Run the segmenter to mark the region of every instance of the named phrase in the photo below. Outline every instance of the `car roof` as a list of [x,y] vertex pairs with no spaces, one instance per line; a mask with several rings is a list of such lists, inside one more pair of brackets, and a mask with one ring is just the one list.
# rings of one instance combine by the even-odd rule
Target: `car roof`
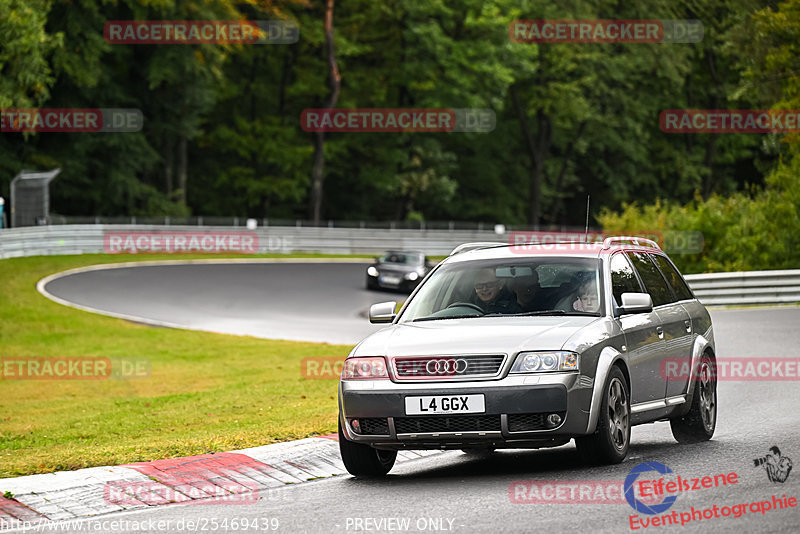
[[618,251],[635,251],[657,253],[662,253],[660,249],[652,246],[631,244],[594,242],[594,243],[507,244],[486,245],[471,249],[467,248],[464,252],[457,252],[447,258],[447,262],[459,262],[492,259],[506,259],[523,258],[527,256],[548,257],[572,257],[595,258]]

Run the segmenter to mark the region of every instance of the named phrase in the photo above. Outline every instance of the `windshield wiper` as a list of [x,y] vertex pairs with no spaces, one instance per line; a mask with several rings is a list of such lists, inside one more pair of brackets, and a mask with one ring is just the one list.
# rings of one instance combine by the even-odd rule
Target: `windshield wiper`
[[599,316],[599,312],[573,311],[568,311],[560,310],[546,310],[527,312],[520,313],[514,314],[506,314],[506,316],[533,316],[554,315],[587,316]]
[[457,319],[470,318],[483,317],[480,315],[452,315],[454,316],[449,316],[433,317],[431,316],[419,318],[413,320],[410,322],[426,321],[448,319]]
[[558,309],[553,309],[549,310],[542,310],[527,312],[512,314],[506,314],[512,316],[526,316],[549,315],[564,315],[568,313],[564,310]]
[[573,311],[568,312],[560,309],[552,309],[550,310],[542,310],[512,314],[500,313],[491,313],[483,315],[461,315],[434,317],[431,316],[418,318],[411,321],[412,322],[437,320],[446,319],[457,319],[483,317],[509,317],[532,316],[561,315],[592,316],[598,316],[597,312]]

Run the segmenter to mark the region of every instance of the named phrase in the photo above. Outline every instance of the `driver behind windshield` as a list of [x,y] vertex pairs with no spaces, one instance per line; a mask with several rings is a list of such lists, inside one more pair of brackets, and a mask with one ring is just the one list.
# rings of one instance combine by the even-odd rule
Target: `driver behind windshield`
[[518,305],[523,313],[537,311],[542,311],[548,309],[542,302],[540,296],[540,288],[538,272],[532,269],[531,274],[517,277],[513,280],[513,289],[516,294],[516,301]]
[[493,268],[486,268],[479,271],[474,281],[475,294],[477,297],[476,303],[488,314],[496,313],[507,314],[519,313],[520,309],[515,297],[505,286],[504,282],[498,279]]

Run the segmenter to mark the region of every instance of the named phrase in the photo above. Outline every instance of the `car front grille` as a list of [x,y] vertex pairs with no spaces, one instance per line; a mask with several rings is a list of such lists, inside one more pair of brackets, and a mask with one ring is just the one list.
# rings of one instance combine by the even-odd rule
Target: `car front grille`
[[415,417],[396,417],[394,421],[397,434],[422,433],[463,432],[488,431],[501,431],[500,415],[479,415],[477,416],[437,416]]
[[470,376],[493,376],[498,374],[504,361],[505,355],[466,355],[464,356],[415,357],[401,357],[393,359],[395,372],[398,378],[403,380],[418,379],[439,379],[456,378]]
[[361,435],[390,435],[388,421],[386,418],[358,418],[359,423],[360,425]]

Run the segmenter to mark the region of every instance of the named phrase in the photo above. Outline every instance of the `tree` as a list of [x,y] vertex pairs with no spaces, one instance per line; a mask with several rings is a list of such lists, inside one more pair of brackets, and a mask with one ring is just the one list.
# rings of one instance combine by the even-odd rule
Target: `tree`
[[[334,0],[326,0],[324,24],[325,32],[325,52],[327,59],[330,92],[323,109],[330,110],[335,107],[339,97],[341,82],[341,78],[336,59],[333,19],[334,11]],[[325,158],[324,151],[324,131],[315,132],[313,160],[311,175],[310,216],[315,224],[319,224],[322,208]]]
[[50,4],[47,0],[0,0],[0,108],[21,108],[34,107],[46,100],[49,95],[49,89],[55,79],[49,61],[54,50],[63,45],[62,34],[50,34],[45,30]]

